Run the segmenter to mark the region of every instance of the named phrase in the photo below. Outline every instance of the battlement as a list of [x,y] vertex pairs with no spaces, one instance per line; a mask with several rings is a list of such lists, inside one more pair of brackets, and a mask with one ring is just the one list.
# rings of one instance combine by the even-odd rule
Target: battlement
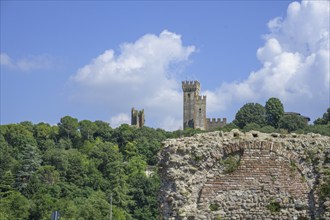
[[220,119],[222,118],[214,118],[210,119],[212,118],[208,118],[206,119],[208,123],[223,123],[227,121],[227,119],[226,118]]
[[224,117],[221,121],[221,118],[216,118],[218,119],[214,118],[210,119],[211,118],[207,118],[206,121],[207,126],[207,130],[211,130],[217,128],[225,126],[227,122],[227,119],[225,118]]
[[206,96],[196,96],[196,102],[200,104],[206,104]]
[[182,81],[183,97],[183,128],[192,128],[196,129],[197,128],[203,130],[213,130],[217,128],[225,126],[227,122],[226,118],[222,119],[218,118],[218,119],[212,118],[214,119],[206,118],[206,96],[199,96],[200,88],[200,83],[197,81]]
[[200,83],[197,81],[182,81],[182,88],[184,92],[193,92],[197,90],[199,93],[200,89]]

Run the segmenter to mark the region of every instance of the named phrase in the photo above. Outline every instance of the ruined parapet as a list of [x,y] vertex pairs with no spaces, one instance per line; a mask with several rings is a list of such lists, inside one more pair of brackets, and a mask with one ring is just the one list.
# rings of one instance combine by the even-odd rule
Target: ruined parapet
[[134,126],[138,127],[139,128],[144,126],[145,120],[144,109],[143,109],[140,111],[133,108],[132,107],[131,114],[131,125]]
[[159,197],[162,218],[174,220],[192,219],[194,220],[205,219],[330,219],[330,198],[323,192],[329,187],[330,147],[330,138],[316,134],[301,135],[297,134],[266,134],[255,131],[243,133],[236,129],[229,132],[219,131],[199,134],[189,137],[166,140],[159,156],[158,169],[161,181],[161,187]]
[[207,125],[206,123],[207,130],[213,130],[213,129],[222,127],[226,125],[227,124],[227,120],[226,118],[220,119],[222,118],[216,118],[218,119],[214,118],[211,119],[209,118],[206,119]]

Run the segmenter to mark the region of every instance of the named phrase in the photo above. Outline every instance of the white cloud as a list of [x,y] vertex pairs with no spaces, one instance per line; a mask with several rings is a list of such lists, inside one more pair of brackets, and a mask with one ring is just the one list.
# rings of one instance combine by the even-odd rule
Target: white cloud
[[[262,104],[270,97],[279,97],[288,111],[297,111],[313,118],[321,116],[329,105],[329,71],[329,1],[302,1],[301,3],[293,2],[288,7],[286,16],[275,18],[268,22],[269,33],[264,36],[265,44],[257,50],[256,57],[261,63],[261,68],[250,73],[246,79],[239,82],[223,83],[214,91],[205,91],[201,92],[207,96],[207,105],[208,115],[213,117],[213,113],[232,119],[234,115],[242,105],[248,102],[258,102]],[[158,35],[146,34],[134,42],[122,44],[118,53],[110,49],[95,58],[88,64],[80,68],[71,79],[77,87],[74,98],[92,103],[100,103],[114,116],[111,120],[112,126],[130,122],[127,113],[133,107],[145,110],[146,120],[146,125],[172,130],[182,127],[182,98],[180,72],[189,61],[190,55],[196,51],[195,46],[184,46],[180,35],[165,30]]]
[[195,50],[195,46],[183,46],[180,35],[164,30],[158,36],[153,34],[146,34],[133,43],[126,43],[121,45],[118,55],[112,50],[107,50],[102,54],[95,58],[88,64],[79,69],[71,79],[78,86],[78,90],[74,95],[76,99],[92,102],[109,103],[104,105],[109,108],[112,114],[116,115],[120,113],[127,112],[133,107],[140,109],[144,108],[146,115],[146,124],[151,125],[147,122],[156,122],[152,126],[168,129],[178,129],[178,121],[182,120],[182,107],[181,83],[178,83],[178,74],[177,70],[188,63],[189,57]]
[[124,113],[121,113],[117,115],[112,117],[110,120],[110,125],[113,127],[118,127],[120,125],[125,123],[126,124],[130,124],[130,117],[129,115]]
[[0,65],[8,68],[13,70],[24,71],[28,71],[40,69],[45,69],[50,67],[51,63],[51,59],[49,55],[45,55],[29,56],[28,57],[16,60],[12,59],[9,55],[5,53],[1,53],[0,56]]
[[[233,113],[233,106],[240,107],[247,102],[257,102],[261,103],[274,96],[280,98],[288,111],[298,111],[314,118],[321,116],[329,105],[330,98],[329,87],[330,81],[329,58],[329,1],[302,1],[301,3],[295,2],[291,3],[288,7],[287,14],[285,18],[278,17],[268,22],[268,26],[270,33],[265,36],[265,42],[264,46],[258,49],[256,54],[262,65],[260,69],[251,73],[245,81],[223,84],[215,91],[205,91],[208,97],[208,108],[209,112],[221,111],[228,115]],[[236,108],[234,112],[238,112]]]

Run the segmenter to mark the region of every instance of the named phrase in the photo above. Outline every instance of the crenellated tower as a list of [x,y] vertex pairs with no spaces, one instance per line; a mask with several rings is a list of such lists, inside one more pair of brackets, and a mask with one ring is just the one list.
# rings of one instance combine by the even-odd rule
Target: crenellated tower
[[182,83],[183,95],[183,127],[186,128],[190,127],[191,128],[198,128],[204,130],[205,130],[206,126],[206,96],[199,96],[200,88],[200,83],[197,81],[183,81]]
[[206,96],[199,96],[200,88],[200,83],[197,81],[182,81],[183,97],[183,128],[191,128],[205,130],[212,130],[219,127],[223,127],[226,123],[226,118],[222,119],[216,119],[218,120],[206,118]]

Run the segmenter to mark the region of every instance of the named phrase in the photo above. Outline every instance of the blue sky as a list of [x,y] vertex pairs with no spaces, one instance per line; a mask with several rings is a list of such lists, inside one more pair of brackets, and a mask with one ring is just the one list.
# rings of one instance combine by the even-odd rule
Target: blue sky
[[119,2],[89,1],[1,1],[1,124],[16,123],[23,121],[56,123],[65,115],[83,119],[108,121],[113,126],[129,121],[130,107],[144,108],[146,113],[146,125],[154,127],[159,127],[171,130],[182,127],[182,103],[181,80],[199,80],[202,87],[202,93],[207,95],[207,113],[209,117],[227,117],[230,122],[241,106],[248,102],[257,102],[263,105],[272,95],[281,99],[287,111],[297,111],[314,119],[321,116],[329,106],[329,1],[302,2],[284,1],[168,1],[159,2],[143,1],[136,2],[130,1]]

